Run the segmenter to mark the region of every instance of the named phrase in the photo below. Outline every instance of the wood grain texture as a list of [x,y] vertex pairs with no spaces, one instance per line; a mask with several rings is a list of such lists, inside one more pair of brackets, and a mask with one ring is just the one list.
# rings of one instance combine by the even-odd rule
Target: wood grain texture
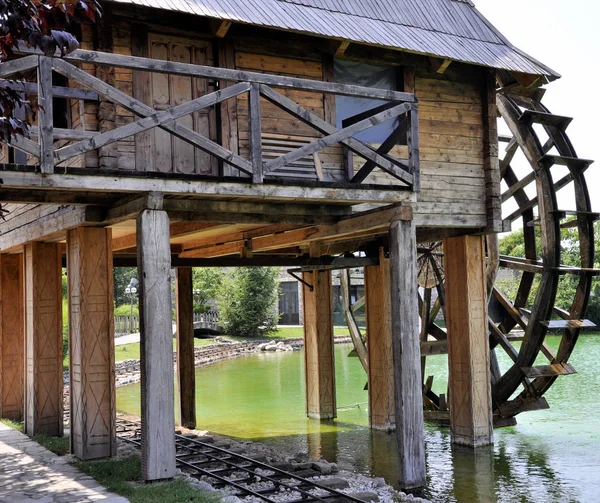
[[412,220],[400,220],[392,222],[390,229],[390,265],[392,340],[394,360],[396,433],[398,446],[399,485],[406,490],[425,486],[426,480],[423,421],[423,408],[420,353],[417,290],[417,273],[416,228]]
[[140,284],[141,356],[142,468],[142,478],[146,481],[158,480],[171,478],[175,476],[174,397],[174,378],[172,356],[171,272],[171,260],[169,238],[169,217],[164,211],[143,210],[137,218],[137,255]]
[[196,428],[195,385],[194,333],[193,316],[193,297],[192,268],[175,268],[176,280],[176,311],[177,333],[177,371],[179,398],[179,425],[192,429]]
[[334,350],[331,288],[331,271],[314,271],[309,273],[304,273],[303,278],[307,283],[313,286],[313,291],[307,286],[303,284],[303,297],[305,356],[306,401],[308,417],[323,419],[331,419],[337,417],[336,404]]
[[25,379],[25,433],[31,436],[41,433],[52,436],[63,436],[63,396],[62,333],[62,305],[61,256],[59,244],[34,242],[25,245],[25,296],[26,310],[25,333],[26,340],[25,353],[26,370]]
[[391,305],[390,272],[389,260],[380,252],[379,265],[365,267],[366,314],[368,355],[369,359],[369,419],[371,428],[389,431],[395,429],[394,374],[392,343]]
[[71,403],[71,450],[74,455],[83,460],[116,456],[116,402],[114,372],[114,335],[111,230],[103,228],[79,228],[67,232],[67,249],[69,305],[69,324]]
[[493,431],[489,352],[484,240],[484,236],[462,236],[444,240],[444,267],[446,279],[446,317],[448,338],[450,407],[451,430],[454,443],[475,447],[493,443]]
[[24,412],[24,327],[23,278],[23,254],[7,255],[3,253],[0,257],[0,417],[6,418],[16,421],[22,421]]

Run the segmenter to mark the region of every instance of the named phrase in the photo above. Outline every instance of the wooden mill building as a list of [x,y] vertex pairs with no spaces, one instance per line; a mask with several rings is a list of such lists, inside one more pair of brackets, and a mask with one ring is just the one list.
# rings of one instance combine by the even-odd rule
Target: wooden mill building
[[170,278],[175,270],[178,335],[178,378],[182,424],[195,426],[191,267],[228,266],[283,266],[300,268],[303,274],[307,412],[310,417],[333,418],[336,413],[331,306],[331,269],[365,266],[369,357],[370,422],[373,428],[396,429],[401,484],[408,489],[425,485],[425,467],[416,270],[417,242],[445,239],[450,377],[450,408],[454,442],[476,447],[493,441],[488,357],[484,235],[501,232],[496,93],[499,86],[526,93],[560,76],[510,44],[467,0],[163,0],[103,1],[103,18],[97,25],[78,28],[82,48],[61,58],[29,52],[0,65],[0,78],[22,76],[24,81],[12,84],[40,105],[30,138],[16,138],[1,151],[0,194],[4,217],[0,224],[1,416],[24,419],[27,435],[63,433],[61,267],[68,271],[72,452],[82,460],[115,455],[115,411],[112,266],[138,266],[141,281],[143,477],[148,481],[175,475],[174,413]]

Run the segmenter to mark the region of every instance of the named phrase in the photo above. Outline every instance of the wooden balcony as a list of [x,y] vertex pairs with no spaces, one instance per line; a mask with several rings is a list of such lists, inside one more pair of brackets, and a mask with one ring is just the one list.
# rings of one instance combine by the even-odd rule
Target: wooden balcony
[[[2,168],[3,188],[46,190],[97,191],[100,187],[108,192],[143,192],[158,191],[175,195],[189,191],[189,182],[203,182],[203,194],[211,181],[222,185],[214,194],[260,197],[276,196],[295,198],[336,199],[352,202],[364,201],[390,203],[411,199],[411,194],[420,191],[419,159],[418,105],[414,94],[304,79],[91,51],[78,50],[62,59],[33,54],[0,65],[0,79],[14,79],[26,76],[25,80],[5,80],[3,84],[30,96],[38,102],[37,126],[32,127],[30,138],[12,138],[11,147],[27,154],[27,162],[5,164]],[[74,160],[129,138],[134,145],[142,135],[157,129],[165,136],[176,137],[178,141],[200,151],[218,168],[211,174],[164,172],[155,167],[145,171],[126,169],[102,169],[80,166]],[[153,75],[177,76],[209,82],[215,90],[162,109],[153,108],[128,92],[111,85],[97,76],[96,68],[109,68],[113,71],[125,70]],[[243,100],[247,105],[246,148],[238,151],[195,129],[182,119],[223,105],[232,100]],[[57,127],[53,118],[53,100],[60,97],[68,99],[72,110],[74,102],[112,104],[134,115],[130,121],[110,129],[90,131],[80,127],[71,129]],[[344,120],[341,130],[289,97],[294,92],[313,93],[318,97],[350,96],[374,101],[374,108]],[[275,107],[295,121],[307,126],[314,134],[300,138],[289,135],[284,140],[262,133],[261,124],[266,106]],[[387,121],[394,121],[393,131],[382,144],[374,145],[355,139],[356,135]],[[335,148],[346,161],[339,165],[334,178],[326,174],[320,155]],[[391,182],[385,186],[366,180],[373,171],[383,172]],[[69,87],[53,85],[53,72],[68,78]],[[405,159],[398,158],[396,146],[406,138]],[[6,192],[9,201],[27,202],[20,196],[12,196]],[[150,184],[148,179],[169,181],[170,185]],[[257,186],[279,186],[281,190],[261,189]],[[19,179],[9,176],[9,172],[19,172]],[[103,180],[94,181],[93,176],[104,176]],[[318,189],[311,196],[306,189]],[[350,152],[355,161],[347,161]],[[286,192],[285,186],[297,188]],[[184,180],[188,185],[175,184]],[[153,156],[151,149],[145,156]]]

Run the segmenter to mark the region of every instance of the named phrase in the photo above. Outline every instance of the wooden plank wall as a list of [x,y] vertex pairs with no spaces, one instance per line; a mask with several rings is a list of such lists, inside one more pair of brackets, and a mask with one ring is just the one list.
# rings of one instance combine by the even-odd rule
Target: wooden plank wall
[[482,102],[484,83],[482,73],[473,67],[457,65],[441,75],[426,67],[415,67],[415,88],[419,101],[420,153],[421,165],[421,191],[418,198],[415,214],[428,214],[432,216],[453,215],[461,220],[480,221],[481,226],[486,226],[486,202],[483,139],[484,132]]

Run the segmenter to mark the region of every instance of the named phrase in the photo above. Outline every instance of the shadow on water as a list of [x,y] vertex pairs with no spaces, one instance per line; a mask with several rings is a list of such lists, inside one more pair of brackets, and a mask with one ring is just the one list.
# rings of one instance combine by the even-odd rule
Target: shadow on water
[[[597,447],[600,434],[600,403],[589,403],[600,374],[595,365],[600,355],[600,336],[583,338],[572,361],[579,374],[559,380],[547,396],[552,409],[520,416],[517,427],[495,430],[495,446],[474,450],[452,446],[449,429],[430,425],[425,426],[428,486],[424,495],[436,502],[461,503],[567,503],[600,501],[600,484],[597,472],[600,467],[600,453]],[[347,406],[366,402],[365,375],[356,358],[347,358],[349,346],[336,346],[336,371],[338,418],[330,421],[307,420],[305,412],[303,353],[261,354],[218,363],[197,370],[197,403],[198,427],[241,441],[257,441],[270,445],[291,456],[301,453],[335,462],[342,469],[383,478],[397,487],[396,444],[395,434],[369,430],[367,405]],[[139,384],[118,389],[117,409],[139,414]],[[426,371],[437,376],[439,387],[444,388],[445,361],[434,361]]]

